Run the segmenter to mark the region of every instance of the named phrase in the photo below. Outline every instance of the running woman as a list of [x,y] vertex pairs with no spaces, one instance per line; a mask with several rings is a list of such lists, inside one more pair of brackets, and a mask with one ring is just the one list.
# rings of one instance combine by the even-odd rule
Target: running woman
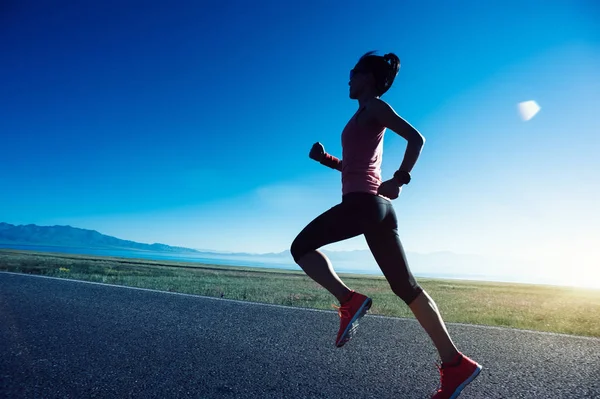
[[[398,198],[402,186],[409,183],[411,179],[410,173],[420,155],[425,139],[420,133],[396,113],[381,97],[391,86],[400,68],[400,59],[393,53],[380,56],[368,51],[350,72],[349,91],[350,98],[358,101],[358,109],[342,131],[342,160],[327,153],[321,143],[314,143],[308,156],[324,165],[341,172],[342,188],[342,201],[314,219],[300,232],[291,245],[291,253],[295,261],[309,277],[329,291],[339,302],[340,327],[337,335],[336,346],[341,347],[352,338],[360,320],[373,304],[370,298],[347,287],[335,272],[328,258],[318,249],[325,245],[351,238],[363,234],[374,257],[394,293],[407,304],[438,350],[442,363],[438,368],[441,376],[440,387],[431,399],[457,398],[463,388],[475,378],[482,369],[481,365],[459,352],[451,339],[435,302],[416,281],[409,268],[403,247],[399,238],[397,219],[391,200]],[[402,163],[391,179],[382,182],[381,171],[384,134],[387,128],[407,140],[407,146]]]

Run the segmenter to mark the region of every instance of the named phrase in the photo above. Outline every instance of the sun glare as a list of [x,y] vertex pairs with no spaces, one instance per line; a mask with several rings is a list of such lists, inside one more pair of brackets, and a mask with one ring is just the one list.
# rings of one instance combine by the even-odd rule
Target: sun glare
[[538,113],[541,108],[535,101],[532,100],[519,103],[518,106],[519,113],[521,117],[525,122],[531,119]]

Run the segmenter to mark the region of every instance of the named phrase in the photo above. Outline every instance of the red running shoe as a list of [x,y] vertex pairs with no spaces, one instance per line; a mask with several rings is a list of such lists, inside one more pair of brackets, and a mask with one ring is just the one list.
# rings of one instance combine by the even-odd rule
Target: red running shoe
[[359,319],[365,315],[372,305],[372,300],[366,296],[351,290],[352,295],[351,298],[340,307],[333,305],[338,311],[338,314],[340,318],[340,326],[336,341],[336,346],[341,347],[352,338],[358,326]]
[[478,376],[483,367],[460,352],[454,360],[448,363],[452,365],[441,364],[443,365],[438,367],[441,377],[441,388],[433,395],[431,399],[456,399],[467,385]]

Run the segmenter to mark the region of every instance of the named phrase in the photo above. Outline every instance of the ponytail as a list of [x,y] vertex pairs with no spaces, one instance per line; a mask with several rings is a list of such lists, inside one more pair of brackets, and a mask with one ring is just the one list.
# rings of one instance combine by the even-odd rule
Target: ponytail
[[381,95],[385,93],[391,86],[397,75],[399,71],[400,65],[400,61],[397,55],[392,53],[388,53],[383,56],[383,60],[387,63],[387,73],[385,76],[385,80],[381,83],[383,83],[382,91]]
[[357,63],[374,74],[379,95],[383,95],[391,87],[394,80],[400,69],[400,59],[393,53],[389,53],[382,56],[375,55],[375,51],[370,51],[361,57]]

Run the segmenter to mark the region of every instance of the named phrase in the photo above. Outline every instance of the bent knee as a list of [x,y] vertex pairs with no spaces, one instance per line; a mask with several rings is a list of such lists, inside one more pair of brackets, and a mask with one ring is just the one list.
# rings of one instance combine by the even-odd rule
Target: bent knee
[[303,240],[298,236],[292,243],[290,248],[290,252],[295,262],[298,263],[301,258],[308,253],[312,251],[312,248]]
[[417,283],[413,280],[412,282],[407,280],[404,283],[391,286],[392,291],[399,297],[408,305],[409,305],[423,292],[423,288]]

